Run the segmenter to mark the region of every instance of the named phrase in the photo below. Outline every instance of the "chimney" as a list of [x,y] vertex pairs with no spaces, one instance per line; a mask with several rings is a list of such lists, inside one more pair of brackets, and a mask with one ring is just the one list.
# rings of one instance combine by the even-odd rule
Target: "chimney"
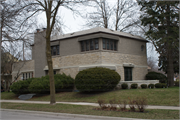
[[42,28],[44,32],[46,29],[46,28]]
[[37,33],[40,32],[40,29],[36,29]]

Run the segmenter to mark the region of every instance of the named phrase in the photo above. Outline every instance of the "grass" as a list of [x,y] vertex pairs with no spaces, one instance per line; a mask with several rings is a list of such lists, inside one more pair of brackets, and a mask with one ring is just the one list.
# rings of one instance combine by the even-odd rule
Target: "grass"
[[[171,87],[173,88],[168,88],[150,89],[133,89],[119,90],[106,92],[100,93],[85,94],[77,92],[65,92],[57,93],[56,96],[56,101],[67,102],[88,102],[97,103],[97,101],[100,97],[100,99],[104,99],[108,101],[111,99],[115,98],[118,100],[122,100],[130,98],[143,97],[147,97],[148,103],[150,105],[156,105],[175,106],[179,106],[179,87]],[[18,96],[17,96],[11,92],[10,93],[6,92],[2,93],[1,94],[1,99],[18,99]],[[29,100],[36,101],[48,101],[50,100],[50,96],[48,95],[43,95],[41,96],[35,96],[31,99]]]
[[42,111],[50,112],[63,113],[79,114],[90,115],[104,116],[119,117],[137,118],[146,119],[178,119],[179,117],[179,111],[177,110],[149,110],[149,109],[144,112],[146,113],[134,112],[124,112],[118,111],[120,112],[112,111],[107,111],[93,110],[94,107],[90,106],[73,105],[59,104],[54,105],[44,104],[31,104],[13,103],[4,103],[2,101],[1,105],[1,108],[8,109],[14,109],[25,110]]

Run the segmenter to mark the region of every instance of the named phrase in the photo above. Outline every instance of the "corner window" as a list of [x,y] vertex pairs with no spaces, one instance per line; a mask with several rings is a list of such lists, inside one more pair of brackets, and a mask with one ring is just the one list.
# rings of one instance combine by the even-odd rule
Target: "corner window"
[[57,46],[51,46],[51,54],[52,56],[57,55],[59,55],[59,45],[55,45]]
[[85,51],[94,50],[98,50],[99,48],[99,40],[97,37],[96,39],[92,39],[86,40],[80,42],[81,46],[81,52]]
[[117,40],[116,40],[105,38],[104,37],[102,43],[103,41],[103,49],[106,50],[112,50],[117,51]]

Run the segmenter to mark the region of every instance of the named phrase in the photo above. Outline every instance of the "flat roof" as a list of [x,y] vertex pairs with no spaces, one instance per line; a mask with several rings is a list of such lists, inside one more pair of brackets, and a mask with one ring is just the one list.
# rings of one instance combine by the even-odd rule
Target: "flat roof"
[[113,30],[100,27],[96,27],[91,29],[90,29],[76,32],[62,35],[53,36],[51,37],[51,41],[62,40],[62,39],[66,39],[74,37],[84,36],[86,35],[98,33],[103,33],[115,35],[117,36],[130,38],[143,41],[148,42],[149,42],[149,41],[139,36],[136,36],[128,33],[117,31],[115,31]]

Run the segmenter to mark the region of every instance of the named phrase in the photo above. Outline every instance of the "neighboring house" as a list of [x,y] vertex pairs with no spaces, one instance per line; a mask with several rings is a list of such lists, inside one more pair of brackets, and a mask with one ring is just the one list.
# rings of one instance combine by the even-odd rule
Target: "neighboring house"
[[[135,36],[130,34],[103,28],[98,27],[92,29],[81,31],[63,35],[51,37],[51,43],[52,55],[54,74],[60,73],[64,73],[73,77],[74,78],[79,71],[89,68],[94,67],[105,67],[114,70],[119,73],[121,77],[121,81],[132,81],[145,80],[145,76],[148,72],[147,59],[147,55],[146,44],[148,41],[138,36]],[[12,78],[14,78],[20,67],[21,67],[21,76],[17,79],[25,79],[33,77],[39,77],[44,76],[48,73],[48,69],[46,59],[46,52],[45,54],[46,47],[45,32],[45,28],[41,31],[38,30],[35,34],[34,40],[34,44],[32,46],[32,60],[24,62],[18,62],[13,65],[17,68],[14,69]]]
[[14,62],[18,62],[18,59],[8,52],[5,52],[2,48],[1,51],[1,59],[2,57],[1,62],[1,85],[5,91],[6,90],[9,88],[10,84],[12,81],[12,66]]

